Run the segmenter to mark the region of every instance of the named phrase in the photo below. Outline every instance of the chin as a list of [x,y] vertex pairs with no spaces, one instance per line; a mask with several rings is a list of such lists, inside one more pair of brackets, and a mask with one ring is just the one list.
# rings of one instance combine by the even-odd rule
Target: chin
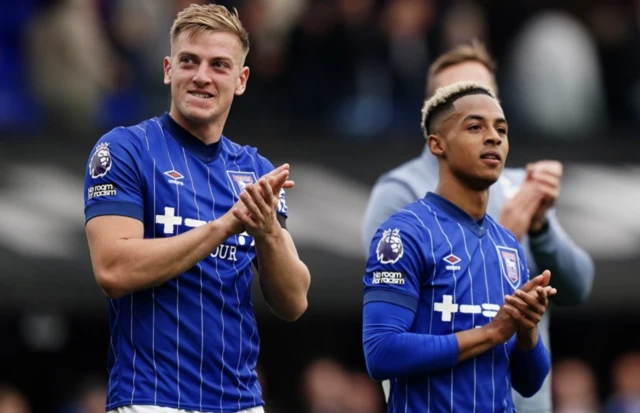
[[199,108],[187,107],[183,107],[181,111],[182,116],[191,123],[196,124],[204,124],[210,122],[214,117],[214,113],[212,110],[208,110]]
[[486,190],[490,188],[494,184],[498,181],[500,175],[496,174],[495,176],[493,175],[478,176],[471,179],[471,187],[476,190]]

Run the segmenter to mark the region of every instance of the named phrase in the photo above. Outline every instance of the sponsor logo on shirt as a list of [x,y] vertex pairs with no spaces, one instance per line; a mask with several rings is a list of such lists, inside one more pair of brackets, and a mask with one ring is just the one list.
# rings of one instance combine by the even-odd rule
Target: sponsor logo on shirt
[[116,185],[112,183],[107,183],[105,184],[95,185],[88,188],[88,199],[90,200],[97,197],[106,197],[115,196],[117,193]]
[[372,283],[375,284],[403,285],[405,284],[405,280],[403,272],[381,271],[374,271],[373,274],[373,278]]

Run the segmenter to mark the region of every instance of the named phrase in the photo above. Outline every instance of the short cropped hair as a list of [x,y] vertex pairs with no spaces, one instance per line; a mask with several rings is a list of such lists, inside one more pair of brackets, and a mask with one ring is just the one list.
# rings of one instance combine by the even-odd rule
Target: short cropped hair
[[238,12],[235,8],[231,11],[222,5],[210,4],[203,5],[193,4],[179,12],[171,28],[170,35],[170,39],[172,44],[182,32],[188,32],[190,37],[207,32],[222,31],[230,32],[236,35],[241,42],[245,56],[249,51],[250,47],[249,34],[243,26],[239,18]]
[[447,68],[465,62],[477,62],[485,66],[490,73],[495,77],[497,66],[495,61],[488,52],[484,44],[475,39],[471,43],[458,46],[443,54],[434,62],[430,66],[427,79],[427,96],[431,96],[435,92],[434,87],[434,80],[435,76]]
[[477,82],[469,81],[461,81],[439,88],[433,96],[425,101],[422,110],[422,120],[421,127],[425,140],[432,131],[432,120],[439,114],[451,108],[454,102],[462,97],[477,94],[484,94],[496,99],[494,93],[487,87]]

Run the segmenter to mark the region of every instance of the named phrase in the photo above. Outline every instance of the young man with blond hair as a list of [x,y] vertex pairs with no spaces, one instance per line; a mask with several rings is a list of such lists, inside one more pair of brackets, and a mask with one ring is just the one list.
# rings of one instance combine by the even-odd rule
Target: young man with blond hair
[[170,33],[171,56],[164,59],[164,83],[171,87],[171,111],[133,126],[115,128],[99,139],[88,163],[85,180],[85,209],[86,229],[96,281],[107,296],[111,335],[109,346],[107,411],[117,413],[190,412],[259,413],[264,411],[256,370],[260,344],[251,295],[252,265],[256,266],[263,295],[275,314],[288,322],[298,319],[306,309],[310,275],[284,225],[287,216],[284,189],[293,187],[287,164],[276,168],[254,148],[237,144],[222,135],[234,96],[244,94],[250,70],[244,64],[249,48],[249,37],[236,14],[219,5],[192,5],[179,13]]
[[[553,275],[554,285],[559,292],[550,301],[562,305],[578,305],[587,299],[593,283],[594,267],[591,258],[567,236],[556,217],[553,206],[559,194],[562,175],[562,166],[559,162],[546,160],[529,164],[526,169],[505,168],[495,185],[491,186],[487,212],[515,235],[524,249],[531,274],[538,274],[541,269],[549,269]],[[362,236],[363,248],[368,252],[371,241],[381,223],[408,204],[421,198],[436,187],[439,175],[437,159],[426,147],[420,156],[382,175],[373,187],[364,217]],[[474,81],[489,87],[493,92],[497,92],[497,83],[495,77],[496,64],[482,44],[474,41],[472,44],[459,46],[439,57],[430,67],[427,82],[427,96],[431,96],[437,89],[461,81]],[[517,392],[513,393],[514,404],[519,413],[544,413],[553,411],[549,375],[538,393],[529,398],[524,398]],[[550,350],[549,333],[549,317],[547,312],[539,325],[540,333],[546,347]],[[383,382],[384,391],[388,395],[389,383]]]

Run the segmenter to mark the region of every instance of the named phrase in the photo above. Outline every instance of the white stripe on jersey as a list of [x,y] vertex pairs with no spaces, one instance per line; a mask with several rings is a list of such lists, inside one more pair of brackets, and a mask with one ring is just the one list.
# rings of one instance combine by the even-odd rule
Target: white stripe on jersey
[[[250,313],[248,308],[245,312],[252,321],[252,331],[251,335],[249,339],[250,347],[250,352],[245,364],[245,367],[251,377],[252,373],[249,367],[249,362],[253,353],[254,347],[252,342],[254,337],[256,334],[256,328],[257,322],[251,312]],[[252,160],[253,165],[256,172],[258,171],[258,167],[255,160],[254,156],[250,154],[246,147],[242,147],[247,154]],[[244,277],[247,290],[248,292],[251,288],[248,279],[248,277]],[[249,388],[254,398],[254,404],[256,401],[256,395],[253,390]],[[253,312],[253,304],[251,300],[249,300],[249,307]],[[258,338],[258,347],[259,345],[259,336]],[[235,263],[233,263],[234,267],[235,269]],[[256,387],[255,384],[254,382],[254,387]],[[260,177],[258,175],[258,180]],[[257,392],[260,394],[260,391]]]
[[[179,307],[180,285],[180,277],[176,277],[176,315],[177,319],[176,326],[176,344],[177,342],[176,350],[177,372],[177,385],[178,400],[177,402],[179,408],[180,406],[181,399],[180,384],[180,356],[179,352],[180,348],[180,341],[179,337],[180,329],[180,316]],[[154,119],[160,130],[164,140],[168,157],[172,170],[176,169],[172,160],[171,155],[163,128],[158,121]],[[176,189],[177,206],[176,209],[178,215],[180,215],[180,202],[179,185],[175,185]],[[179,235],[179,226],[176,226],[176,235]]]
[[[117,353],[113,344],[113,333],[111,333],[110,336],[110,346],[114,354],[114,365],[117,365],[118,357]],[[111,371],[107,370],[109,374],[108,387],[108,399],[112,393],[112,388]],[[113,309],[116,315],[116,318],[118,318],[119,313],[116,308],[113,302],[113,299],[109,299],[109,302]]]
[[[220,316],[222,326],[221,333],[222,352],[221,353],[221,386],[220,407],[222,411],[222,402],[224,394],[224,385],[223,376],[225,365],[224,357],[225,349],[225,344],[224,335],[225,327],[223,313],[225,304],[225,300],[222,291],[223,287],[222,278],[218,270],[218,259],[214,260],[216,273],[218,276],[220,283],[220,297],[222,298],[222,302]],[[212,211],[213,219],[216,220],[217,218],[215,212],[215,199],[210,182],[210,178],[211,174],[207,166],[208,173],[208,177],[207,175],[209,189],[212,200]]]
[[[473,298],[474,294],[473,283],[473,279],[471,271],[471,265],[472,259],[468,249],[465,232],[462,226],[458,222],[458,227],[459,227],[463,237],[463,241],[465,248],[465,250],[469,260],[469,264],[467,267],[470,283],[471,295],[471,306],[473,306],[474,302]],[[476,390],[477,374],[476,370],[477,362],[477,358],[475,357],[473,358],[474,370],[474,380],[473,401],[474,399],[473,408],[473,413],[475,413],[476,405]],[[472,324],[475,328],[475,315],[472,311]]]
[[130,336],[131,344],[133,349],[133,353],[134,353],[132,362],[133,366],[132,390],[131,403],[133,403],[135,391],[135,386],[136,370],[135,365],[137,354],[133,338],[133,323],[134,319],[133,316],[133,312],[134,292],[130,296]]
[[[508,373],[505,377],[505,382],[507,391],[505,394],[505,398],[503,401],[503,406],[506,408],[507,405],[506,398],[509,393],[509,389],[511,389]],[[493,243],[495,252],[499,263],[501,259],[502,259],[499,254],[495,240],[491,236],[491,235],[487,230],[487,234],[492,243]],[[509,369],[510,362],[509,355],[506,342],[502,346],[504,350],[505,356],[507,363],[507,369]],[[504,281],[501,268],[500,270],[500,282],[502,294],[502,298],[505,296],[504,287]],[[504,239],[500,236],[504,246],[506,246]],[[499,228],[497,232],[499,236],[500,234]],[[491,224],[495,227],[493,223]]]
[[[200,378],[199,401],[201,411],[203,410],[202,403],[203,376],[202,372],[203,370],[204,348],[204,318],[203,295],[203,270],[201,265],[197,262],[196,266],[200,272],[200,291],[201,323],[201,348],[200,371],[199,370]],[[192,175],[189,167],[185,149],[183,146],[182,151],[185,164],[191,182],[194,195],[194,203],[196,207],[198,222],[201,218],[199,208],[197,201],[197,193]]]
[[[155,356],[155,287],[152,287],[151,291],[152,297],[152,358],[154,369],[154,403],[157,403],[157,387],[158,383],[157,366]],[[156,206],[156,160],[151,153],[150,148],[150,142],[149,142],[146,129],[143,128],[138,125],[134,125],[137,127],[143,132],[149,153],[153,161],[153,167],[152,171],[153,179],[153,207],[155,212]],[[153,238],[156,239],[156,227],[153,223]]]
[[[435,253],[433,244],[433,240],[431,231],[425,226],[427,229],[429,234],[430,240],[432,257],[434,266],[432,280],[431,284],[432,290],[432,303],[435,303],[435,280],[437,272],[437,261],[435,258]],[[427,396],[428,406],[427,413],[431,412],[430,411],[430,374],[427,379]],[[429,334],[432,334],[432,330],[434,310],[431,310],[430,315]],[[426,207],[431,212],[432,212],[431,208],[426,204],[422,201],[419,202]]]
[[[244,316],[240,310],[240,300],[238,287],[238,283],[240,276],[239,272],[236,267],[234,261],[232,261],[232,265],[236,274],[236,282],[234,282],[234,286],[236,294],[237,302],[237,311],[240,315],[239,328],[239,339],[240,341],[238,349],[238,360],[236,368],[236,375],[239,379],[240,374],[239,372],[240,366],[240,362],[242,358],[243,323]],[[238,401],[238,409],[240,409],[242,397],[242,394],[240,388],[240,383],[238,383],[237,391],[239,396]],[[237,163],[238,152],[235,153],[234,163],[238,172],[241,172],[239,165]],[[227,179],[227,186],[230,192],[233,193],[233,189],[229,181]],[[233,235],[237,243],[239,243],[237,235]],[[225,161],[225,170],[227,167]],[[233,198],[235,203],[235,198]],[[245,385],[245,387],[249,387]],[[249,389],[253,393],[253,392]]]
[[[437,262],[435,258],[435,253],[433,243],[433,239],[431,231],[417,215],[411,211],[406,209],[402,211],[410,212],[419,220],[422,225],[427,231],[430,239],[431,253],[433,261],[433,272],[431,284],[432,290],[432,303],[436,302],[435,301],[435,288],[434,288],[437,271]],[[428,375],[427,380],[427,399],[428,404],[427,413],[430,412],[430,375]],[[432,330],[434,310],[430,311],[430,315],[429,334],[432,334]],[[431,208],[427,205],[420,201],[421,203],[431,211]]]
[[[488,280],[486,264],[486,258],[483,250],[482,237],[479,240],[479,250],[480,250],[483,262],[483,266],[487,296],[487,302],[491,302],[490,296]],[[495,348],[491,349],[492,353],[492,363],[491,367],[492,375],[492,413],[495,409],[495,377],[494,379],[495,373]]]
[[[444,231],[435,212],[433,212],[434,217],[439,228],[446,240],[449,245],[450,249],[450,254],[453,254],[453,248],[451,243],[448,237]],[[453,396],[454,378],[454,374],[455,366],[451,368],[451,386],[450,401],[450,405],[451,413],[453,413]],[[457,281],[456,270],[452,270],[454,281],[453,297],[456,298],[456,293]],[[455,330],[455,312],[452,317],[452,334]]]

